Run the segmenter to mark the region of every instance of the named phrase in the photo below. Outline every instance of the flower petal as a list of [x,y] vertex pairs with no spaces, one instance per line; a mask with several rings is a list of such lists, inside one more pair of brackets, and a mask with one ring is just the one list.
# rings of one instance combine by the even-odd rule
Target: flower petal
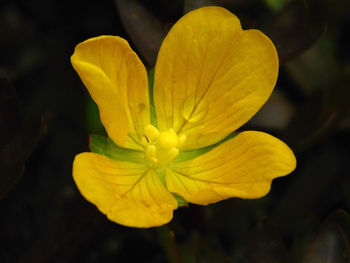
[[191,149],[200,148],[220,141],[250,119],[261,107],[269,97],[275,85],[278,73],[278,59],[275,47],[268,37],[257,30],[242,30],[238,18],[224,8],[216,7],[204,7],[188,13],[174,25],[163,42],[156,62],[154,85],[154,99],[159,129],[163,131],[173,128],[179,135],[184,134],[188,137],[182,149]]
[[249,198],[258,198],[264,196],[269,192],[271,183],[274,178],[286,175],[293,171],[296,165],[296,160],[293,153],[288,146],[278,139],[266,133],[254,131],[247,131],[241,133],[234,138],[223,143],[209,152],[191,160],[176,164],[172,169],[167,171],[166,178],[166,183],[168,190],[181,196],[189,202],[199,204],[206,204],[215,202],[232,197]]
[[111,220],[123,225],[135,227],[149,227],[162,225],[168,223],[171,219],[173,215],[173,210],[177,208],[177,203],[175,198],[165,189],[158,176],[153,170],[150,170],[144,165],[128,162],[112,160],[105,156],[93,153],[82,153],[76,156],[73,166],[73,177],[81,193],[87,200],[96,205],[99,210],[106,215]]
[[71,59],[72,64],[84,83],[93,99],[97,104],[99,108],[101,121],[105,128],[110,138],[117,144],[122,147],[134,148],[139,149],[138,143],[143,135],[143,129],[149,122],[150,117],[147,74],[144,66],[136,54],[124,39],[114,36],[101,36],[89,39],[77,45]]

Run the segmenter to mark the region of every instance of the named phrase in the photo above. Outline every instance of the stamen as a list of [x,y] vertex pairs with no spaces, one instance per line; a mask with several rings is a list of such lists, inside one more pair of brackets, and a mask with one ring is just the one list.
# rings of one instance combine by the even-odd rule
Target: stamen
[[179,145],[177,146],[182,146],[186,140],[187,138],[187,136],[183,134],[179,137]]
[[176,133],[174,131],[170,130],[169,131],[161,133],[158,139],[158,141],[160,145],[163,149],[170,149],[178,146],[178,137]]
[[149,158],[155,158],[156,156],[156,146],[154,145],[149,145],[146,150],[146,156]]
[[149,139],[144,135],[141,140],[141,144],[146,147],[147,147],[149,143]]
[[160,133],[158,129],[152,125],[151,124],[147,125],[147,126],[145,130],[145,134],[150,140],[154,140],[158,137]]
[[161,133],[157,128],[152,125],[148,125],[145,129],[145,134],[141,141],[145,148],[145,156],[150,166],[155,167],[163,167],[172,160],[179,154],[179,147],[184,143],[186,139],[185,135],[178,136],[173,129],[169,129],[169,130]]

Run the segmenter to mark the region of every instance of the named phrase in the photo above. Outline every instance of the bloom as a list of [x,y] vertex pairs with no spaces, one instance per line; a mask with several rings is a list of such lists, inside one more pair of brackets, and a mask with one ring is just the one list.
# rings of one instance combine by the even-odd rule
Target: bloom
[[90,39],[78,44],[71,59],[72,64],[99,108],[101,121],[111,139],[100,139],[93,152],[77,154],[73,166],[73,177],[82,195],[111,220],[123,225],[137,227],[149,227],[163,225],[171,220],[174,211],[183,201],[204,205],[232,197],[257,198],[267,194],[273,179],[287,174],[294,170],[296,163],[295,157],[286,144],[271,135],[256,131],[244,131],[232,136],[233,132],[250,119],[268,99],[276,83],[278,72],[278,59],[274,44],[259,30],[243,30],[237,17],[225,9],[218,7],[204,7],[188,13],[174,25],[162,43],[155,66],[153,90],[149,93],[147,74],[143,64],[124,39],[113,36],[102,36]]

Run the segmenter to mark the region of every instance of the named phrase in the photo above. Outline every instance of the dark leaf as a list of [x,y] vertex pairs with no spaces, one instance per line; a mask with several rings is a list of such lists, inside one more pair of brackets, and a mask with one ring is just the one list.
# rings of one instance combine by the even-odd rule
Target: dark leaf
[[342,69],[334,54],[335,50],[331,47],[333,42],[328,33],[318,41],[313,46],[302,54],[285,64],[285,68],[292,78],[294,82],[298,85],[298,89],[305,94],[310,94],[314,91],[321,88],[328,89],[332,89],[336,88],[335,83],[340,81],[338,79],[341,75]]
[[321,220],[320,215],[328,212],[329,207],[336,206],[342,198],[342,193],[339,186],[343,183],[342,176],[348,169],[347,161],[349,156],[345,150],[341,148],[339,144],[330,140],[324,143],[322,147],[306,151],[303,155],[297,155],[298,164],[294,173],[285,178],[286,187],[276,203],[276,208],[273,217],[284,236],[291,238],[289,246],[292,246],[294,251],[300,256],[299,252],[305,247],[304,243],[297,239],[301,236],[305,237],[303,241],[312,239],[317,227]]
[[0,128],[1,126],[0,133],[0,149],[2,149],[9,141],[20,128],[21,124],[21,121],[19,113],[19,103],[17,95],[15,89],[10,81],[5,78],[0,77]]
[[14,187],[21,177],[23,173],[24,169],[24,164],[32,152],[35,148],[39,139],[42,123],[41,119],[36,119],[30,123],[21,130],[16,134],[14,136],[7,145],[0,150],[0,172],[1,170],[0,179],[0,199],[4,198],[7,193]]
[[335,224],[341,227],[348,240],[350,240],[350,216],[346,211],[342,209],[339,209],[335,211],[327,218],[326,223],[327,224]]
[[251,234],[249,239],[248,244],[245,255],[245,263],[285,263],[290,262],[285,248],[281,237],[278,231],[272,223],[267,219],[265,219],[257,225]]
[[200,8],[205,6],[209,6],[218,5],[218,1],[212,0],[184,0],[184,13],[187,13],[195,9]]
[[325,31],[325,25],[314,20],[303,1],[294,1],[288,6],[277,16],[270,23],[263,27],[263,31],[271,38],[277,49],[281,65],[282,64],[307,49],[315,43]]
[[210,247],[203,243],[200,243],[199,245],[198,258],[198,263],[213,263],[211,262],[220,263],[233,263],[233,261],[227,256],[222,252],[216,249]]
[[259,130],[270,129],[280,130],[284,130],[288,124],[295,110],[294,106],[283,93],[276,89],[271,95],[268,101],[264,105],[250,121],[244,125],[249,125],[254,127],[258,127]]
[[11,189],[18,183],[22,176],[24,172],[24,166],[21,162],[20,164],[15,164],[6,166],[2,165],[1,164],[0,170],[1,168],[0,179],[0,200],[4,198]]
[[42,124],[42,118],[37,118],[31,122],[18,132],[8,144],[4,148],[0,150],[0,156],[1,158],[0,163],[4,165],[9,165],[17,163],[21,163],[25,162],[31,153],[34,149],[38,141],[41,130]]
[[349,241],[344,233],[343,229],[339,226],[335,224],[331,224],[326,226],[319,234],[316,238],[307,252],[302,262],[303,263],[348,263],[350,259],[350,254]]
[[253,0],[249,1],[245,0],[218,0],[216,4],[224,7],[236,13],[234,10],[242,9],[251,10],[257,6],[263,5],[262,1],[258,0]]
[[286,129],[285,138],[286,142],[294,146],[297,151],[303,150],[323,138],[327,134],[331,132],[345,116],[348,109],[348,103],[347,99],[350,96],[347,84],[350,81],[346,78],[340,78],[333,86],[325,88],[326,89],[317,90],[312,94],[309,97],[295,113]]
[[[40,237],[27,245],[27,249],[16,255],[18,258],[17,263],[30,263],[75,262],[87,262],[83,259],[87,253],[87,249],[91,249],[91,243],[98,238],[99,234],[105,232],[100,230],[104,228],[105,218],[98,213],[94,207],[90,206],[83,206],[81,207],[77,207],[68,214],[70,215],[65,214],[64,218],[59,221],[57,225],[53,226],[46,232],[41,234]],[[76,255],[80,259],[73,260],[71,259]]]
[[136,0],[115,0],[118,9],[119,15],[127,32],[138,50],[144,58],[149,66],[154,66],[155,64],[159,48],[166,34],[165,28],[160,21],[156,18],[144,7]]
[[37,119],[33,121],[26,126],[23,127],[19,109],[19,103],[15,88],[13,86],[6,78],[0,78],[0,147],[0,199],[3,199],[6,195],[14,186],[18,182],[22,175],[24,170],[24,164],[34,149],[38,141],[41,128],[41,119]]
[[179,249],[177,245],[177,243],[174,232],[170,229],[168,225],[165,225],[160,227],[156,228],[156,230],[159,242],[162,247],[164,252],[169,260],[169,263],[183,263],[182,257],[181,257]]
[[180,249],[182,257],[186,263],[213,263],[211,262],[220,263],[232,263],[233,261],[221,251],[206,244],[201,238],[200,232],[195,231],[191,231],[189,238],[185,242],[181,243],[181,247]]

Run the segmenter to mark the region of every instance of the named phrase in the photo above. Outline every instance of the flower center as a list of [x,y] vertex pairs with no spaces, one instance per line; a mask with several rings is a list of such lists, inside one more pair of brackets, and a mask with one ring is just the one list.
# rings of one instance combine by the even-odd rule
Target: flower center
[[160,132],[157,128],[150,124],[145,128],[145,133],[142,139],[142,143],[145,147],[145,158],[151,167],[161,168],[163,167],[177,156],[179,152],[178,148],[184,143],[186,139],[185,135],[178,136],[173,129],[168,129],[170,130],[164,132]]

